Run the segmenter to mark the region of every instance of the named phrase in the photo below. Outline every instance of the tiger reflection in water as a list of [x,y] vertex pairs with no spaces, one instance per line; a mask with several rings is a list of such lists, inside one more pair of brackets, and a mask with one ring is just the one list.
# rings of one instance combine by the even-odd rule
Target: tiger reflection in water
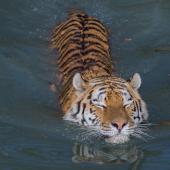
[[144,155],[143,151],[137,148],[137,146],[133,145],[130,146],[128,145],[112,147],[96,147],[86,144],[79,143],[75,143],[73,149],[73,155],[72,160],[74,163],[78,163],[87,162],[99,164],[106,164],[110,163],[117,164],[121,165],[125,163],[128,163],[133,165],[133,169],[137,169],[136,168],[143,159]]

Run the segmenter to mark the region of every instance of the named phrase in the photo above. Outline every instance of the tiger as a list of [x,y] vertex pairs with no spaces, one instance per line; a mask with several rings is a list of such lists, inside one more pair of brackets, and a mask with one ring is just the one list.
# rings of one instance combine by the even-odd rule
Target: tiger
[[59,101],[63,115],[63,119],[79,124],[79,125],[89,129],[89,133],[93,132],[100,136],[102,136],[105,141],[111,143],[123,143],[128,141],[132,137],[136,137],[141,138],[144,133],[142,123],[146,122],[148,118],[148,114],[147,107],[139,92],[142,81],[139,73],[135,73],[130,79],[126,80],[117,75],[115,65],[112,60],[109,44],[109,34],[107,29],[102,22],[95,18],[88,15],[84,12],[80,11],[74,11],[68,15],[68,18],[63,22],[59,24],[54,28],[51,39],[51,45],[52,49],[56,49],[58,55],[57,66],[61,87],[61,91]]

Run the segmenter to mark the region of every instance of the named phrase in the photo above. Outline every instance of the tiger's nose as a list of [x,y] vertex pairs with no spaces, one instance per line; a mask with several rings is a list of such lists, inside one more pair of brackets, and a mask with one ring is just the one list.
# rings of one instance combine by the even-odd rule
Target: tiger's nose
[[119,131],[122,130],[123,127],[127,125],[127,122],[122,120],[118,120],[120,121],[116,121],[112,122],[112,126],[116,127]]

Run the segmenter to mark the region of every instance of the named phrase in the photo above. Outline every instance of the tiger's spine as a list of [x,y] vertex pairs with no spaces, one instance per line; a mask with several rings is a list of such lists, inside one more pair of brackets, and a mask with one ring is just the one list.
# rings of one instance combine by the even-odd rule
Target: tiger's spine
[[94,72],[96,71],[99,76],[103,74],[106,75],[111,75],[113,71],[113,68],[111,60],[110,53],[108,38],[108,34],[106,29],[100,21],[92,17],[87,16],[84,12],[77,12],[79,13],[74,13],[69,16],[69,19],[57,26],[54,31],[52,39],[52,47],[57,49],[59,53],[58,64],[59,71],[62,82],[71,79],[76,72],[82,72],[86,71],[86,72],[90,71]]

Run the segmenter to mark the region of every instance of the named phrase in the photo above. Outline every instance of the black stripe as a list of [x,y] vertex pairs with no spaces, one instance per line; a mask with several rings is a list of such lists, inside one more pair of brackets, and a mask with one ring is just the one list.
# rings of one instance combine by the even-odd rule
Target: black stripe
[[[77,51],[75,50],[80,50],[80,46],[77,44],[76,43],[74,47],[69,47],[69,45],[74,44],[72,43],[67,43],[63,45],[64,46],[68,45],[68,47],[67,47],[60,51],[60,54],[63,56],[67,51],[71,52],[68,50]],[[63,48],[62,46],[61,48],[59,49]]]
[[100,92],[97,97],[99,100],[99,98],[102,94],[106,94],[106,91],[102,91],[104,92]]
[[94,90],[90,91],[88,96],[87,99],[91,99],[91,98],[93,91]]
[[139,105],[140,112],[142,112],[142,110],[141,101],[139,100],[138,99]]
[[101,91],[107,89],[105,88],[107,87],[102,87],[97,90]]
[[86,104],[84,102],[83,104],[82,117],[81,123],[84,125],[85,121],[87,123],[85,119],[84,114],[86,108]]
[[97,106],[101,107],[105,109],[106,109],[106,106],[105,105],[97,104]]
[[[106,64],[103,60],[98,59],[98,60],[92,58],[88,58],[88,59],[83,60],[85,61],[80,60],[80,63],[81,61],[83,65],[87,68],[89,68],[89,67],[97,65],[103,68],[106,67],[110,69],[110,64],[109,66],[107,62]],[[99,65],[99,63],[101,64],[103,65]]]
[[[96,26],[101,28],[105,33],[106,31],[102,23],[98,20],[94,18],[88,18],[87,20],[88,20],[90,25],[91,24],[97,25]],[[91,20],[91,23],[90,22]]]
[[85,31],[92,30],[97,30],[95,31],[99,32],[104,36],[106,36],[106,32],[105,32],[101,29],[98,27],[90,26],[86,26],[85,29]]
[[100,45],[95,45],[94,47],[90,47],[94,45],[95,44],[88,44],[90,45],[86,46],[85,50],[93,49],[98,50],[98,53],[100,53],[106,56],[108,56],[108,50],[105,50],[104,47],[103,47]]
[[[66,72],[71,72],[76,69],[80,68],[82,70],[90,68],[90,66],[94,66],[94,64],[92,65],[87,64],[85,63],[87,62],[83,61],[79,60],[81,61],[77,61],[77,63],[81,63],[77,66],[72,65],[75,67],[70,67],[70,65],[67,66],[69,67],[64,68],[60,68],[64,70],[61,71],[65,73]],[[101,67],[103,68],[101,69],[104,69],[108,74],[112,74],[111,73],[110,67],[109,69],[104,63],[101,62],[103,61],[98,60],[100,61],[96,62],[95,61],[95,66]]]
[[[74,32],[63,35],[61,37],[60,36],[58,40],[55,41],[58,42],[54,45],[58,46],[59,50],[62,48],[63,48],[63,46],[67,44],[68,46],[68,42],[70,44],[76,41],[74,40],[79,36],[80,32],[76,31],[78,32]],[[76,46],[77,45],[79,45],[80,39],[77,39],[76,43],[77,42]]]
[[[70,28],[68,25],[68,28],[64,30],[61,31],[70,31],[68,30],[72,29],[72,31],[74,30],[76,31],[74,32],[79,31],[81,30],[80,26],[76,25],[77,24],[72,24],[72,26],[77,26],[77,28],[73,27],[73,28]],[[60,34],[61,30],[59,33],[55,33],[53,36],[52,41],[55,42],[53,41],[57,42],[55,41],[61,36],[61,32]],[[67,34],[62,35],[64,36]],[[62,38],[63,38],[63,37],[62,36]]]
[[100,43],[88,40],[89,41],[85,40],[84,44],[85,42],[85,46],[86,48],[91,46],[94,45],[99,48],[107,52],[109,51],[107,50],[106,50],[104,46]]
[[[61,37],[62,38],[71,32],[74,32],[72,31],[76,32],[80,31],[79,32],[81,31],[75,28],[69,28],[71,29],[63,30],[64,32],[64,34],[61,34],[61,33],[54,36],[53,39],[53,40],[58,41],[60,41]],[[62,31],[61,30],[61,32],[62,32]]]
[[[58,62],[61,63],[65,60],[69,60],[67,59],[73,56],[78,55],[79,57],[80,54],[78,49],[77,49],[71,48],[73,49],[69,49],[65,54],[61,54]],[[72,53],[72,52],[74,53],[67,58],[65,57],[69,54]]]
[[85,36],[85,38],[91,37],[95,38],[100,41],[106,44],[108,43],[108,42],[104,40],[100,37],[94,34],[88,33],[86,33]]
[[73,68],[70,68],[72,69],[67,68],[62,71],[64,74],[65,75],[69,74],[75,70],[77,72],[85,70],[84,69],[84,67],[82,66],[77,66]]
[[[76,51],[76,50],[80,50],[80,45],[79,44],[71,43],[65,43],[67,44],[63,45],[64,47],[59,48],[60,55],[61,55],[65,54],[68,50],[73,49]],[[70,45],[74,45],[72,46],[70,48]]]
[[58,33],[62,28],[62,31],[65,27],[66,26],[70,24],[71,23],[77,23],[78,22],[79,24],[80,20],[78,18],[74,19],[76,18],[72,18],[68,20],[63,23],[62,22],[59,26],[58,25],[54,31],[56,33]]
[[58,46],[62,46],[64,42],[68,42],[69,38],[70,40],[74,40],[74,38],[80,37],[79,31],[76,35],[75,32],[72,33],[71,33],[67,35],[66,34],[64,38],[63,36],[61,41],[60,39],[56,44]]
[[111,70],[112,66],[110,60],[108,60],[108,58],[104,55],[102,55],[102,54],[98,52],[99,53],[95,52],[92,52],[90,56],[84,55],[86,56],[82,57],[82,60],[93,61],[93,59],[96,63],[99,62],[104,63],[105,66],[110,68]]
[[71,116],[74,118],[76,118],[77,114],[79,114],[81,105],[81,99],[77,104],[77,111]]
[[80,25],[80,20],[76,19],[71,19],[67,21],[62,25],[62,27],[60,29],[60,30],[59,30],[55,33],[59,34],[57,33],[62,30],[61,29],[63,30],[73,26],[77,26],[80,27],[81,23]]
[[81,23],[80,21],[75,21],[73,22],[71,24],[71,22],[64,27],[63,30],[70,29],[68,28],[74,27],[78,29],[78,30],[82,30]]
[[105,91],[102,92],[100,92],[97,97],[97,98],[101,97],[99,96],[106,93]]
[[70,57],[65,61],[63,62],[62,60],[59,64],[59,67],[62,68],[68,64],[74,61],[79,59],[80,58],[80,54],[78,53],[71,55],[71,57]]
[[[67,50],[68,50],[69,47],[70,49],[70,45],[76,46],[74,47],[77,49],[81,48],[80,47],[79,41],[80,42],[78,38],[77,41],[73,40],[70,40],[69,43],[66,43],[59,47],[61,48],[57,49],[61,52],[59,53],[63,53]],[[72,46],[71,48],[73,48]]]
[[92,114],[92,113],[96,111],[91,108],[90,109],[90,113]]
[[89,49],[83,51],[83,55],[87,55],[87,54],[92,52],[93,53],[97,53],[98,55],[98,53],[103,55],[106,56],[106,54],[100,51],[93,48]]
[[83,31],[81,37],[82,38],[81,45],[81,54],[84,50],[85,46],[84,42],[85,36],[84,31],[84,27],[87,22],[85,20],[83,21],[82,22]]
[[139,110],[138,105],[136,101],[134,102],[137,108],[137,114],[139,115],[135,116],[134,115],[134,119],[138,118],[140,121]]

